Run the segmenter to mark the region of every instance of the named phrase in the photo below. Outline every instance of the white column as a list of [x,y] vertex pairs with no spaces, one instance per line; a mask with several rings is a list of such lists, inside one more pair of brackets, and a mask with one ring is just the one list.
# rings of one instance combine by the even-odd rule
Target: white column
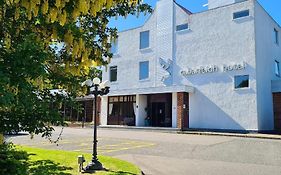
[[173,128],[177,128],[177,92],[173,92],[172,95],[172,126]]
[[101,96],[101,106],[100,121],[101,125],[107,125],[107,119],[108,113],[107,115],[108,111],[108,98],[107,96],[103,96],[102,98]]
[[147,117],[147,113],[145,109],[147,108],[147,96],[145,95],[139,95],[139,93],[136,97],[136,107],[137,105],[136,112],[136,126],[145,126],[145,118]]
[[[162,1],[157,1],[157,5],[156,12],[155,10],[157,20],[156,31],[156,54],[155,58],[157,59],[157,64],[156,68],[157,70],[157,74],[155,78],[156,80],[156,85],[162,87],[163,83],[161,79],[166,76],[167,76],[168,73],[163,69],[159,63],[159,58],[163,59],[167,63],[169,59],[171,60],[173,59],[174,45],[174,14],[174,0],[160,0]],[[165,85],[171,85],[172,83],[172,77],[169,81],[165,82]]]

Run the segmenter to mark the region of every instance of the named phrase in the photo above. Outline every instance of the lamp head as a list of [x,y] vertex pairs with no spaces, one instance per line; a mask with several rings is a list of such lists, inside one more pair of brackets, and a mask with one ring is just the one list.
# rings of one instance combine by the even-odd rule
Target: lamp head
[[93,84],[95,85],[99,85],[101,81],[98,77],[95,77],[93,80]]

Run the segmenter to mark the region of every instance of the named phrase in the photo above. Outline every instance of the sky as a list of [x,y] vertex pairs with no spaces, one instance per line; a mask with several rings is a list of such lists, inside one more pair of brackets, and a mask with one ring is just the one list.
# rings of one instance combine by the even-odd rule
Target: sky
[[[149,16],[150,14],[145,15],[147,16],[141,15],[137,18],[133,16],[129,16],[125,19],[120,17],[117,20],[113,19],[111,20],[109,25],[113,27],[115,27],[120,31],[126,30],[128,29],[137,27],[143,25]],[[274,19],[281,27],[281,0],[258,0],[259,2],[265,9]],[[207,10],[207,7],[203,7],[204,4],[207,4],[208,0],[176,0],[176,2],[184,7],[194,13],[203,11]],[[158,0],[144,0],[144,2],[149,4],[154,8],[157,1]]]

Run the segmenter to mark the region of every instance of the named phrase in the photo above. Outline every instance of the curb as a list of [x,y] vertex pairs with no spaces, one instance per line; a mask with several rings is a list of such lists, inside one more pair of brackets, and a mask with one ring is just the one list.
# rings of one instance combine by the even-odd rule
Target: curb
[[197,131],[199,132],[193,131],[181,131],[176,133],[181,134],[198,135],[214,136],[218,136],[233,137],[248,138],[265,139],[277,140],[281,140],[281,135],[266,134],[252,133],[248,134],[234,133],[228,133],[212,132],[203,132]]
[[[281,134],[265,134],[254,132],[247,133],[231,132],[210,131],[195,130],[185,131],[183,131],[179,130],[181,129],[169,128],[164,128],[148,127],[144,127],[124,126],[98,126],[99,129],[120,130],[132,130],[136,131],[155,132],[161,132],[165,133],[182,134],[197,135],[214,136],[218,136],[231,137],[246,138],[265,139],[277,140],[281,140]],[[79,128],[83,129],[80,124],[79,126],[69,126],[67,127],[74,128]],[[90,124],[89,125],[85,125],[84,128],[91,128],[94,126]]]

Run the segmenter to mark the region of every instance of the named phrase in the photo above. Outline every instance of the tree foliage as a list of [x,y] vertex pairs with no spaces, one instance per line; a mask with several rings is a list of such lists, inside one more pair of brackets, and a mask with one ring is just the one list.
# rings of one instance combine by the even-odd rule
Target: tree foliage
[[[136,0],[0,0],[0,93],[0,133],[14,131],[24,130],[29,132],[49,134],[52,130],[51,125],[63,125],[63,120],[58,112],[63,103],[73,104],[73,99],[78,95],[82,95],[86,92],[86,88],[81,88],[80,83],[91,75],[93,67],[105,65],[109,62],[113,54],[110,52],[111,44],[117,37],[117,29],[108,27],[109,19],[116,16],[121,16],[125,17],[130,14],[137,15],[141,12],[151,12],[151,7]],[[62,93],[51,94],[50,89],[62,89],[68,92],[67,96]]]

